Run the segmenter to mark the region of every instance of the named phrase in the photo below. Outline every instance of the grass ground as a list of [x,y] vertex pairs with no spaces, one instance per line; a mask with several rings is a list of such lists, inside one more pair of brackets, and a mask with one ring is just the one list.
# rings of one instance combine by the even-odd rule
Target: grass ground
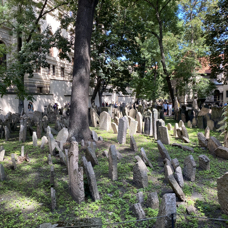
[[[146,203],[147,193],[157,191],[160,201],[163,194],[173,192],[168,183],[164,179],[164,173],[163,162],[157,148],[157,145],[153,138],[143,135],[137,134],[134,136],[138,147],[138,152],[131,151],[130,146],[130,138],[127,134],[127,143],[124,145],[117,144],[117,136],[112,131],[108,132],[93,128],[90,129],[97,132],[99,136],[103,136],[104,142],[98,142],[97,154],[99,165],[94,167],[101,201],[93,202],[89,193],[87,184],[85,185],[86,195],[86,201],[79,205],[73,200],[68,189],[68,178],[66,166],[60,163],[59,157],[52,157],[55,171],[55,186],[57,201],[57,209],[51,213],[50,178],[50,167],[47,163],[48,145],[43,150],[39,147],[33,148],[31,136],[26,143],[18,142],[18,131],[13,134],[9,141],[0,140],[0,145],[3,145],[6,151],[5,159],[2,163],[5,169],[7,176],[7,180],[0,182],[0,227],[8,228],[17,227],[36,227],[40,224],[47,222],[56,223],[72,226],[76,224],[75,220],[82,218],[92,218],[97,217],[101,218],[103,223],[106,224],[131,220],[137,220],[129,208],[136,202],[136,192],[143,191]],[[187,199],[186,203],[180,205],[177,209],[177,218],[176,227],[186,228],[203,227],[228,227],[225,222],[208,220],[187,216],[186,209],[186,205],[194,205],[197,210],[194,216],[213,218],[223,218],[228,219],[228,216],[222,214],[217,197],[217,178],[223,175],[227,170],[227,161],[213,156],[206,151],[198,147],[197,132],[203,131],[198,129],[191,129],[187,128],[191,142],[189,146],[195,147],[193,156],[197,165],[196,182],[185,181],[185,185],[183,189]],[[148,187],[144,189],[137,189],[133,182],[133,167],[136,161],[135,156],[140,154],[140,147],[144,147],[147,155],[153,166],[150,170]],[[111,144],[115,144],[117,149],[122,154],[123,159],[118,162],[118,181],[113,182],[108,177],[108,159],[101,154],[104,150],[108,149]],[[24,162],[17,165],[17,169],[13,170],[11,166],[11,153],[20,154],[22,144],[25,146],[25,152],[30,156],[30,162]],[[171,158],[177,158],[182,168],[185,157],[191,153],[169,145],[167,147]],[[111,225],[102,227],[152,227],[156,220],[151,220],[138,223],[133,222],[114,226]],[[208,155],[210,161],[211,169],[208,171],[203,171],[198,168],[198,156],[202,154]],[[148,209],[144,203],[143,208],[145,211],[147,218],[157,216],[159,210]],[[178,142],[183,143],[172,136],[173,131],[169,131],[171,143]],[[218,132],[212,132],[210,133],[222,142],[222,138]],[[174,128],[174,120],[166,118],[166,124],[170,122]],[[80,156],[83,156],[83,148],[80,148]]]

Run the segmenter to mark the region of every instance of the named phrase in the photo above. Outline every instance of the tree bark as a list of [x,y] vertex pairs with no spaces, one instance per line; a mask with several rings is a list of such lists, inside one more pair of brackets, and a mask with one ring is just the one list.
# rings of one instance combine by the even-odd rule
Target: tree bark
[[74,136],[78,142],[82,139],[87,140],[91,138],[91,132],[89,128],[88,113],[89,89],[90,63],[90,46],[92,31],[94,11],[97,4],[99,0],[79,0],[78,5],[78,9],[76,22],[75,35],[74,60],[73,77],[71,99],[70,121],[69,130],[69,137]]

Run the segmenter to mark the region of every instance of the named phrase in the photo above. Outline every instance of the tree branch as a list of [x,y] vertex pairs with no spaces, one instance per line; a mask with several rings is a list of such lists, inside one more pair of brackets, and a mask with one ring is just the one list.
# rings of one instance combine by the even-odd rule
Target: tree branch
[[168,0],[164,5],[160,11],[159,10],[159,14],[163,11],[166,6],[172,1],[170,0]]
[[160,40],[160,38],[158,34],[152,31],[146,30],[145,31],[152,34],[159,40]]
[[143,0],[145,1],[150,5],[156,10],[156,9],[153,3],[148,0]]

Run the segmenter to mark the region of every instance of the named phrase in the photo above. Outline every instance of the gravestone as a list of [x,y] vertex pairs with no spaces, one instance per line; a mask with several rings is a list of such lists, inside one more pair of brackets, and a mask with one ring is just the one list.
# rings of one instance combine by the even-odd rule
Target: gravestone
[[11,159],[13,168],[15,171],[17,167],[16,164],[15,154],[11,154]]
[[89,163],[90,161],[93,166],[98,165],[98,161],[96,156],[95,151],[91,146],[88,146],[86,149],[85,153],[87,161],[88,161]]
[[196,168],[196,164],[192,155],[190,155],[186,157],[184,161],[184,176],[191,181],[195,181]]
[[161,204],[159,207],[159,212],[157,216],[158,217],[156,221],[155,226],[157,228],[168,228],[172,227],[172,223],[175,224],[176,220],[176,197],[174,193],[170,193],[168,194],[164,194],[162,200]]
[[171,160],[171,163],[174,169],[174,170],[179,166],[179,162],[177,158],[175,158]]
[[123,118],[125,120],[127,125],[127,129],[129,129],[129,121],[128,116],[125,115]]
[[87,178],[90,191],[91,194],[94,201],[99,200],[100,198],[97,186],[96,178],[93,168],[91,164],[91,162],[87,162],[86,158],[83,156],[82,158],[85,171]]
[[100,114],[100,118],[99,127],[100,129],[108,131],[110,130],[111,122],[111,117],[109,113],[104,111]]
[[172,126],[169,122],[167,125],[168,130],[172,130]]
[[90,108],[90,114],[92,125],[92,127],[98,127],[97,123],[97,119],[98,119],[96,111],[92,108]]
[[174,175],[175,178],[180,187],[183,188],[184,186],[184,181],[181,167],[179,166],[177,167],[176,167]]
[[199,167],[203,170],[210,170],[210,159],[205,155],[200,155],[199,158]]
[[197,119],[197,127],[201,129],[205,129],[204,128],[203,116],[198,116]]
[[141,148],[140,152],[142,159],[146,165],[150,167],[151,168],[153,168],[152,164],[150,163],[149,159],[148,159],[146,154],[144,148]]
[[[164,167],[165,178],[168,182],[168,177],[171,175],[173,175],[173,170],[170,162],[166,162],[165,166]],[[165,160],[170,161],[168,159]]]
[[178,138],[177,130],[179,127],[178,128],[178,123],[175,123],[174,127],[173,134],[175,138]]
[[51,167],[50,171],[51,169],[50,174],[50,186],[53,187],[55,186],[54,175],[55,177],[54,172],[54,166],[51,166]]
[[168,180],[171,187],[178,197],[179,198],[183,201],[185,200],[185,196],[181,188],[177,182],[173,174],[172,174],[168,176]]
[[161,140],[161,136],[159,128],[161,126],[163,126],[164,128],[165,124],[164,120],[160,119],[159,118],[156,122],[156,126],[157,130],[156,128],[157,132],[157,140]]
[[109,177],[110,177],[112,181],[114,181],[118,179],[117,168],[117,154],[115,145],[111,145],[109,149],[108,157],[109,165]]
[[136,152],[137,152],[138,149],[137,148],[136,142],[133,136],[130,136],[130,144],[131,150],[132,150]]
[[118,131],[118,134],[117,139],[120,144],[125,144],[126,142],[127,125],[127,123],[124,118],[125,117],[119,119]]
[[96,143],[98,141],[98,137],[96,132],[94,131],[92,131],[92,138]]
[[147,116],[146,118],[145,116],[144,127],[144,134],[149,135],[150,135],[150,128],[151,122],[151,118]]
[[208,120],[207,123],[207,128],[208,126],[210,130],[214,130],[215,125],[213,120]]
[[48,140],[49,146],[49,151],[51,155],[54,155],[55,151],[55,146],[56,148],[55,141],[55,140],[52,134],[49,134]]
[[36,129],[37,137],[38,138],[40,139],[42,135],[43,130],[42,121],[40,118],[39,120],[36,124],[36,127],[37,131]]
[[129,116],[135,119],[136,117],[136,110],[134,109],[130,109],[129,114]]
[[181,120],[180,119],[178,126],[179,128],[183,128],[182,127],[184,124],[185,123]]
[[112,122],[111,125],[111,126],[115,135],[116,134],[118,133],[118,128],[116,124],[117,123]]
[[3,165],[1,163],[0,166],[0,180],[2,181],[6,179],[6,176]]
[[21,156],[24,157],[24,146],[22,146],[21,149]]
[[52,161],[51,154],[48,154],[48,164],[51,165],[52,165]]
[[190,128],[192,128],[192,124],[190,120],[187,122],[187,127]]
[[138,192],[136,195],[136,196],[138,203],[143,204],[144,203],[144,199],[143,192]]
[[78,163],[79,157],[78,144],[76,141],[72,141],[71,144],[71,146],[68,154],[69,158],[69,174],[70,184],[71,194],[78,204],[79,203],[83,202],[85,199],[84,185],[83,174],[83,168],[81,167],[79,167]]
[[228,215],[228,172],[226,172],[223,176],[217,179],[217,191],[218,199],[221,209],[223,212],[224,213]]
[[142,170],[145,170],[148,174],[149,171],[143,160],[138,156],[135,156],[135,158],[139,164]]
[[168,152],[160,140],[158,140],[157,143],[159,151],[163,159],[167,158],[167,159],[171,161],[171,160],[170,156]]
[[205,135],[206,139],[209,139],[210,137],[210,128],[207,126],[205,130]]
[[194,117],[192,121],[192,126],[195,127],[197,126],[197,119]]
[[138,219],[144,219],[146,217],[145,214],[145,213],[140,203],[137,203],[133,205],[132,210],[133,212],[137,218]]
[[138,133],[142,133],[143,122],[142,121],[142,116],[140,112],[137,112],[136,116],[136,120],[138,123],[137,127],[137,131]]
[[211,136],[208,141],[207,148],[209,149],[210,153],[214,154],[215,151],[218,147],[223,146],[221,144],[215,137]]
[[5,136],[5,141],[8,141],[10,137],[10,132],[8,126],[4,126]]
[[119,123],[119,118],[117,117],[114,118],[114,122],[118,127]]
[[200,133],[197,133],[198,138],[199,146],[207,148],[208,141],[207,140],[203,133],[199,132]]
[[32,141],[33,139],[33,146],[36,147],[37,147],[37,137],[36,132],[33,132]]
[[51,205],[52,213],[55,209],[56,207],[56,198],[55,189],[53,188],[51,188]]
[[143,167],[140,163],[141,162],[137,162],[133,168],[133,181],[138,188],[144,188],[148,187],[148,178],[147,173]]
[[136,134],[136,133],[138,122],[134,120],[131,120],[129,130],[129,134],[132,135]]
[[189,140],[189,136],[186,128],[183,124],[182,127],[182,137],[188,138]]
[[161,138],[161,142],[164,144],[169,145],[170,143],[170,141],[167,127],[163,126],[160,126],[159,129],[160,134]]
[[156,124],[158,117],[158,110],[154,108],[152,110],[152,136],[154,136],[154,139],[157,140],[158,139],[157,136],[157,131]]
[[157,192],[153,192],[148,194],[147,202],[147,206],[150,208],[154,209],[158,209],[159,207],[159,201],[158,197]]
[[228,148],[226,147],[220,146],[216,148],[215,151],[214,150],[216,156],[226,159],[228,159]]
[[44,147],[48,142],[48,140],[46,136],[43,136],[41,139],[41,144],[40,148],[44,148]]
[[64,127],[64,128],[61,129],[58,133],[56,139],[56,141],[60,142],[61,140],[64,144],[67,140],[69,135],[68,129]]
[[0,161],[3,161],[4,160],[5,152],[4,148],[1,148],[0,151]]

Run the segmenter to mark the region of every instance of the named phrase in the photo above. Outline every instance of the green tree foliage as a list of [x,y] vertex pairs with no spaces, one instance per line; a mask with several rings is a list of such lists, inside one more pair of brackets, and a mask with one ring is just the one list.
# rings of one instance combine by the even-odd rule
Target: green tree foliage
[[224,73],[225,78],[224,81],[225,83],[227,79],[228,65],[228,1],[226,0],[220,0],[216,6],[214,8],[214,12],[212,13],[208,13],[205,20],[206,24],[206,42],[205,42],[210,48],[210,62],[212,71],[211,76],[216,79],[219,74]]
[[15,38],[16,42],[13,46],[7,49],[6,52],[11,55],[8,59],[7,66],[4,70],[1,66],[1,75],[0,92],[1,96],[7,93],[7,87],[14,86],[18,98],[23,101],[25,98],[32,99],[32,97],[29,93],[24,85],[24,77],[26,73],[29,77],[33,77],[35,70],[41,67],[48,67],[46,57],[52,47],[56,47],[63,50],[60,54],[60,58],[67,58],[70,60],[67,54],[70,50],[70,46],[68,40],[62,36],[62,32],[59,28],[52,36],[49,25],[44,31],[40,32],[40,26],[47,15],[49,13],[68,3],[65,1],[54,1],[50,7],[48,0],[38,2],[29,0],[8,0],[4,5],[0,5],[0,23],[1,25],[10,29],[10,35]]

